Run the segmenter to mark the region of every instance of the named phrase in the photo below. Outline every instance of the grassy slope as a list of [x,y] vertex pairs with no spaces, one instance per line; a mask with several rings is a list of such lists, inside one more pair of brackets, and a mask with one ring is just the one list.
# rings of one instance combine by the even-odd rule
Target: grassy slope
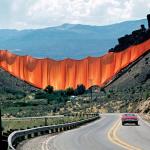
[[18,79],[1,69],[0,70],[0,103],[2,107],[2,113],[4,117],[17,117],[36,116],[40,116],[47,115],[58,112],[60,107],[64,107],[65,100],[66,102],[68,98],[65,94],[64,96],[62,91],[57,91],[50,95],[45,93],[45,92],[30,85]]
[[31,86],[23,81],[20,80],[14,77],[7,72],[2,69],[0,69],[0,90],[1,94],[2,92],[6,93],[4,92],[9,93],[13,93],[13,91],[20,92],[24,93],[24,94],[32,92],[36,90],[37,90],[37,89]]

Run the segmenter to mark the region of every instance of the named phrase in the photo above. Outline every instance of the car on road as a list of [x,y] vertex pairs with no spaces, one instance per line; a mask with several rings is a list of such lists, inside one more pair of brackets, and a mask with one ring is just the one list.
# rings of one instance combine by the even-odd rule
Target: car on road
[[125,113],[127,114],[123,114],[121,118],[122,124],[123,125],[125,125],[127,123],[135,123],[133,124],[138,125],[138,120],[139,120],[136,114],[132,113]]

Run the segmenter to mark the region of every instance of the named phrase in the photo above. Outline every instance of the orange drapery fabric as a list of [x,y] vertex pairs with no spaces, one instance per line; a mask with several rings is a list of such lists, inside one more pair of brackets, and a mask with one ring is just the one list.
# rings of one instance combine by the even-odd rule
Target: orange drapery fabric
[[34,58],[30,56],[19,56],[12,53],[6,50],[0,50],[0,67],[7,71],[11,74],[18,78],[27,82],[39,88],[43,89],[48,85],[53,85],[56,90],[61,89],[66,89],[67,87],[71,87],[75,88],[79,84],[84,84],[87,88],[93,85],[97,85],[102,86],[107,82],[112,79],[112,77],[122,69],[141,56],[141,55],[150,50],[150,39],[141,44],[127,48],[128,49],[116,53],[112,52],[108,53],[103,56],[99,57],[88,57],[84,59],[80,60],[69,59],[59,60],[59,61],[47,58],[41,59]]

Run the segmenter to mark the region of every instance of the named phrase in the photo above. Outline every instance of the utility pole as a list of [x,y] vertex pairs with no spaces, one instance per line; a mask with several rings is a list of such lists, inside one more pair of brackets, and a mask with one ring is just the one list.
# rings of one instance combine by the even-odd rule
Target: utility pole
[[2,125],[1,112],[1,104],[0,107],[0,148],[3,148],[2,141]]
[[93,85],[92,79],[89,79],[89,84],[91,87],[90,86],[91,90],[90,88],[91,95],[90,102],[90,108],[92,112],[92,104],[91,106],[92,102],[92,85],[93,87],[92,83]]
[[92,85],[91,87],[91,103],[92,101]]

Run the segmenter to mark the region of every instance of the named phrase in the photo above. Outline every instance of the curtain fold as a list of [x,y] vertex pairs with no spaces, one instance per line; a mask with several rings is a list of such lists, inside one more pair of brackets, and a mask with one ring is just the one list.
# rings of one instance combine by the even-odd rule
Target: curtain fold
[[39,88],[43,89],[48,85],[54,86],[54,89],[58,90],[62,89],[66,89],[67,87],[71,87],[75,88],[79,84],[84,84],[86,88],[87,88],[93,85],[97,85],[102,86],[106,84],[110,80],[122,69],[127,66],[141,56],[150,49],[150,39],[141,44],[127,48],[127,49],[120,52],[115,52],[117,53],[111,52],[106,54],[100,57],[88,57],[84,59],[80,60],[68,59],[61,60],[59,61],[47,58],[41,59],[34,58],[30,56],[19,56],[12,53],[6,50],[0,50],[0,67],[16,77],[29,83]]

